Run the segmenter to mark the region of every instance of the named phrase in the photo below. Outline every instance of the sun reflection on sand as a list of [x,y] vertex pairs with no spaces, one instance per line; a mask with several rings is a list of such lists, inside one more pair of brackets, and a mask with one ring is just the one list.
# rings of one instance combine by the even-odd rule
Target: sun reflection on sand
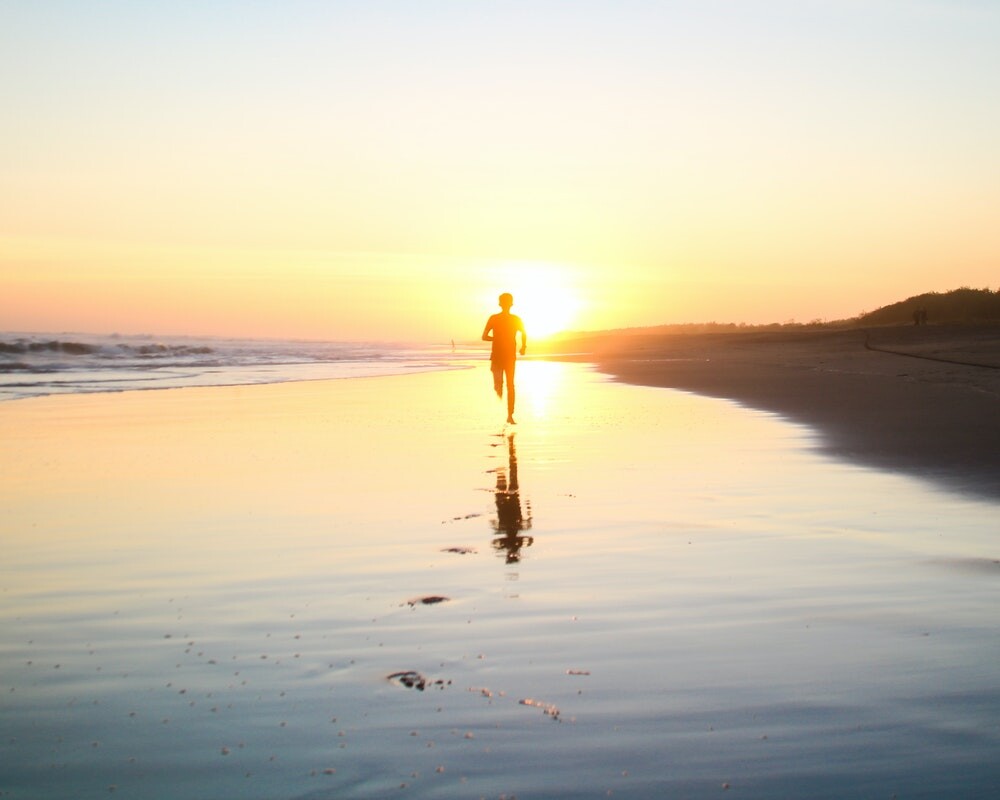
[[[534,417],[542,419],[548,415],[551,405],[563,391],[563,382],[565,371],[559,363],[546,361],[520,360],[517,365],[516,379],[521,403],[528,408]],[[561,395],[560,400],[565,401],[566,397]]]

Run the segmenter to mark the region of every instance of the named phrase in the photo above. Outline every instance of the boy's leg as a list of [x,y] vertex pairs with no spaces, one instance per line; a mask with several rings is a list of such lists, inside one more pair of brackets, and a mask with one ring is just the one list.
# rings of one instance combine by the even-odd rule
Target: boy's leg
[[515,365],[513,362],[505,367],[504,371],[506,375],[507,389],[507,405],[509,418],[512,417],[515,404],[515,390],[514,379]]
[[491,364],[494,385],[494,389],[498,397],[502,397],[504,374],[503,364],[495,362]]

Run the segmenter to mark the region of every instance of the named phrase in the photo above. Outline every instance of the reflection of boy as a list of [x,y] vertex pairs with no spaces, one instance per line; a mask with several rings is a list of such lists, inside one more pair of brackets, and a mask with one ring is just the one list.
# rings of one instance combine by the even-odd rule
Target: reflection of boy
[[506,375],[508,422],[514,423],[513,414],[515,399],[514,377],[517,348],[517,333],[521,334],[520,354],[524,356],[527,338],[523,323],[519,317],[510,313],[510,309],[513,304],[513,296],[506,292],[499,296],[500,313],[492,315],[488,320],[482,334],[483,341],[492,341],[491,358],[491,367],[493,375],[494,387],[498,397],[502,397],[504,379]]
[[532,545],[533,537],[520,535],[521,531],[532,528],[531,509],[529,501],[527,520],[523,515],[519,495],[517,463],[513,433],[508,435],[509,477],[502,467],[497,469],[497,479],[495,496],[497,519],[493,524],[494,529],[501,535],[493,539],[493,547],[506,552],[506,560],[508,564],[517,563],[520,559],[521,548]]

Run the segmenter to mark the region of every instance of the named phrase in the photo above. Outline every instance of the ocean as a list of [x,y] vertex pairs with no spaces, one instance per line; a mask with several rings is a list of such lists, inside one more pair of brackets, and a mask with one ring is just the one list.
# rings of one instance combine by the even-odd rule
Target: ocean
[[384,376],[453,368],[461,361],[477,355],[479,350],[451,345],[417,345],[401,343],[219,338],[181,336],[1,333],[0,338],[0,401],[55,394],[127,391],[189,387],[258,384],[338,378]]

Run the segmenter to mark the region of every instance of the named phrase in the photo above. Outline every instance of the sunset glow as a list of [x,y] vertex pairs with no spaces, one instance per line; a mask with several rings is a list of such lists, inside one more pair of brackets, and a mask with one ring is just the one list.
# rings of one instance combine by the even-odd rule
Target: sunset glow
[[651,2],[480,6],[433,1],[349,7],[342,4],[120,3],[105,17],[88,4],[6,3],[0,9],[0,47],[5,65],[0,98],[11,124],[0,131],[0,322],[7,331],[73,330],[428,341],[475,340],[500,291],[510,291],[533,336],[557,331],[706,321],[759,322],[844,318],[922,292],[995,285],[1000,252],[1000,156],[994,142],[1000,140],[1000,6],[964,0],[948,3]]
[[585,305],[575,284],[574,270],[569,267],[538,262],[503,262],[495,268],[497,276],[497,285],[509,287],[515,299],[514,312],[523,318],[531,338],[543,338],[557,332],[579,328],[585,321],[583,317]]

